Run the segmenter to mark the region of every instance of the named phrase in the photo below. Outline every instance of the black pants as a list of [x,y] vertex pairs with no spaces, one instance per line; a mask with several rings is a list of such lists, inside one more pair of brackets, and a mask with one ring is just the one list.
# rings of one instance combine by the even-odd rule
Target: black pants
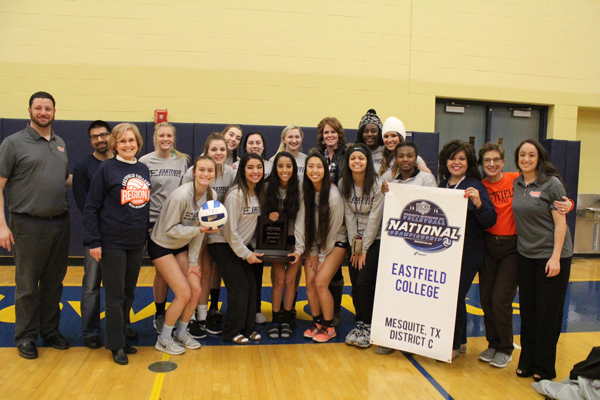
[[262,283],[264,267],[264,263],[257,263],[251,265],[255,279],[256,285],[255,295],[256,299],[256,313],[261,312],[261,306],[262,300],[261,302]]
[[556,349],[561,330],[564,306],[569,281],[572,257],[560,258],[560,272],[557,276],[548,278],[544,270],[548,259],[531,259],[518,254],[518,270],[521,328],[521,344],[522,348],[518,368],[525,371],[530,371],[541,376],[542,378],[551,379],[556,377],[555,365],[556,357]]
[[247,337],[251,335],[254,331],[256,308],[256,283],[253,266],[237,256],[227,243],[214,243],[208,245],[208,250],[212,258],[217,265],[227,290],[227,311],[225,315],[222,337],[225,340],[231,341],[236,335],[241,334]]
[[126,329],[129,318],[129,314],[134,300],[134,294],[143,258],[143,249],[131,250],[120,250],[103,247],[100,263],[102,271],[102,280],[105,293],[106,315],[105,338],[105,347],[109,350],[116,350],[124,348],[126,343]]
[[47,339],[59,333],[60,313],[59,306],[63,288],[62,283],[67,271],[68,255],[70,239],[70,214],[66,212],[60,216],[52,219],[38,219],[22,214],[10,214],[10,228],[14,238],[15,280],[16,284],[15,293],[15,310],[16,318],[14,339],[17,346],[25,342],[36,341],[38,336]]
[[467,323],[468,321],[466,307],[466,297],[474,278],[478,271],[478,268],[483,265],[483,259],[469,257],[469,258],[463,257],[461,268],[458,297],[453,344],[453,350],[459,349],[462,344],[467,344]]
[[375,290],[376,286],[377,271],[379,258],[380,240],[375,240],[367,252],[365,264],[361,270],[350,265],[349,270],[352,286],[352,293],[353,301],[356,312],[356,322],[360,321],[366,324],[371,324],[373,311]]
[[497,237],[493,235],[485,234],[485,249],[484,268],[480,271],[479,278],[480,300],[484,314],[484,322],[488,347],[505,354],[511,355],[514,349],[513,340],[513,303],[518,287],[517,250],[517,235]]

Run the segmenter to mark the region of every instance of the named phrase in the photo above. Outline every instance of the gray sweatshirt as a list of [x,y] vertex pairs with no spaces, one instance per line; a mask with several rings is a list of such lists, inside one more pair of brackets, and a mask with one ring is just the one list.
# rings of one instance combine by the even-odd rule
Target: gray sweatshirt
[[[226,193],[232,185],[235,178],[236,172],[228,165],[223,165],[223,169],[222,173],[218,173],[216,179],[211,183],[210,187],[216,191],[217,195],[217,199],[219,202],[223,202]],[[190,167],[186,172],[183,178],[182,184],[183,183],[193,182],[193,167]]]
[[[305,169],[306,160],[308,156],[307,155],[303,153],[299,153],[295,158],[295,160],[297,165],[298,173],[299,177],[302,177],[304,173]],[[276,155],[275,155],[269,159],[269,162],[274,163],[274,162]],[[273,164],[273,168],[276,168],[275,164],[274,166]]]
[[412,176],[405,180],[406,181],[402,180],[400,174],[395,180],[392,176],[391,170],[388,170],[381,178],[382,181],[385,181],[409,185],[422,186],[437,187],[437,183],[435,178],[433,174],[427,172],[421,171],[417,168],[416,168]]
[[[344,203],[341,195],[336,185],[331,185],[329,200],[330,212],[330,218],[326,244],[324,248],[318,249],[315,243],[308,253],[312,256],[318,255],[320,262],[323,262],[327,256],[333,249],[336,242],[345,241],[346,230],[343,225],[344,219]],[[298,214],[295,235],[296,240],[295,253],[302,255],[305,250],[305,226],[304,222],[305,216],[305,208],[302,200]],[[320,192],[315,192],[315,226],[318,227],[318,208]]]
[[374,241],[381,238],[381,226],[383,215],[384,196],[381,192],[382,182],[378,177],[370,196],[363,196],[363,187],[354,187],[349,196],[344,199],[345,217],[345,222],[348,235],[348,239],[351,243],[353,238],[358,235],[362,236],[363,243],[362,252],[366,253]]
[[[264,164],[264,179],[266,179],[270,174],[273,168],[273,164],[271,161],[267,160],[263,160]],[[238,161],[232,164],[231,166],[235,171],[237,174],[237,170],[239,166],[239,159]]]
[[252,196],[247,199],[247,206],[244,205],[243,191],[236,186],[234,186],[224,200],[224,204],[228,212],[228,219],[221,231],[211,236],[211,243],[228,243],[237,256],[243,259],[248,258],[253,252],[246,246],[250,245],[255,246],[255,236],[258,218],[261,213],[258,196]]
[[[170,249],[179,249],[189,244],[188,257],[188,261],[190,266],[198,265],[198,259],[204,235],[200,230],[199,223],[198,214],[200,207],[209,199],[206,192],[197,203],[194,200],[194,186],[191,182],[182,185],[174,190],[165,201],[151,234],[151,239],[160,246]],[[213,198],[216,198],[216,193],[213,189]]]
[[180,185],[187,168],[187,162],[185,158],[171,158],[167,159],[157,156],[155,151],[141,157],[139,161],[147,166],[150,172],[150,180],[152,184],[150,198],[150,222],[155,222],[168,195]]

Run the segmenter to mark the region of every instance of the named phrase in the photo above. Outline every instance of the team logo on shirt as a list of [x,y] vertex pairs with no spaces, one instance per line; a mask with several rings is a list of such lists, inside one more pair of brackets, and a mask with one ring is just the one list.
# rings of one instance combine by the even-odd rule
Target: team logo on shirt
[[130,206],[134,208],[143,208],[150,199],[150,184],[140,176],[136,174],[128,174],[123,180],[123,189],[121,189],[121,204],[123,205],[129,203]]
[[406,205],[398,219],[394,218],[390,218],[387,223],[385,229],[390,236],[395,236],[403,238],[408,245],[419,251],[432,253],[442,251],[450,247],[454,242],[459,240],[460,236],[459,234],[460,228],[449,226],[447,217],[443,210],[435,203],[425,200],[416,200]]
[[531,197],[534,197],[539,198],[540,197],[542,192],[540,191],[531,191],[530,194]]

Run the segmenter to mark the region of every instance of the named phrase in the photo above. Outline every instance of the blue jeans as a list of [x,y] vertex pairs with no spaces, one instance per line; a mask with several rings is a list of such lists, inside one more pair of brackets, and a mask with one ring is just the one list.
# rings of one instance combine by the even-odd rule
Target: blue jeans
[[96,336],[100,336],[101,331],[100,322],[100,303],[101,297],[100,290],[102,274],[100,264],[91,256],[89,247],[84,247],[84,274],[82,282],[81,305],[82,329],[82,334],[84,338]]

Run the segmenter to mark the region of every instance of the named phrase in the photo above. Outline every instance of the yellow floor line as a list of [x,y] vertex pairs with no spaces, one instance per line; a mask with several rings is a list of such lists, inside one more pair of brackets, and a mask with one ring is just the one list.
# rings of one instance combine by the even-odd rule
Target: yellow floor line
[[[165,374],[166,373],[157,373],[154,383],[150,398],[150,400],[160,400],[160,396],[164,380]],[[170,355],[166,353],[164,353],[161,361],[169,361],[170,359]]]

